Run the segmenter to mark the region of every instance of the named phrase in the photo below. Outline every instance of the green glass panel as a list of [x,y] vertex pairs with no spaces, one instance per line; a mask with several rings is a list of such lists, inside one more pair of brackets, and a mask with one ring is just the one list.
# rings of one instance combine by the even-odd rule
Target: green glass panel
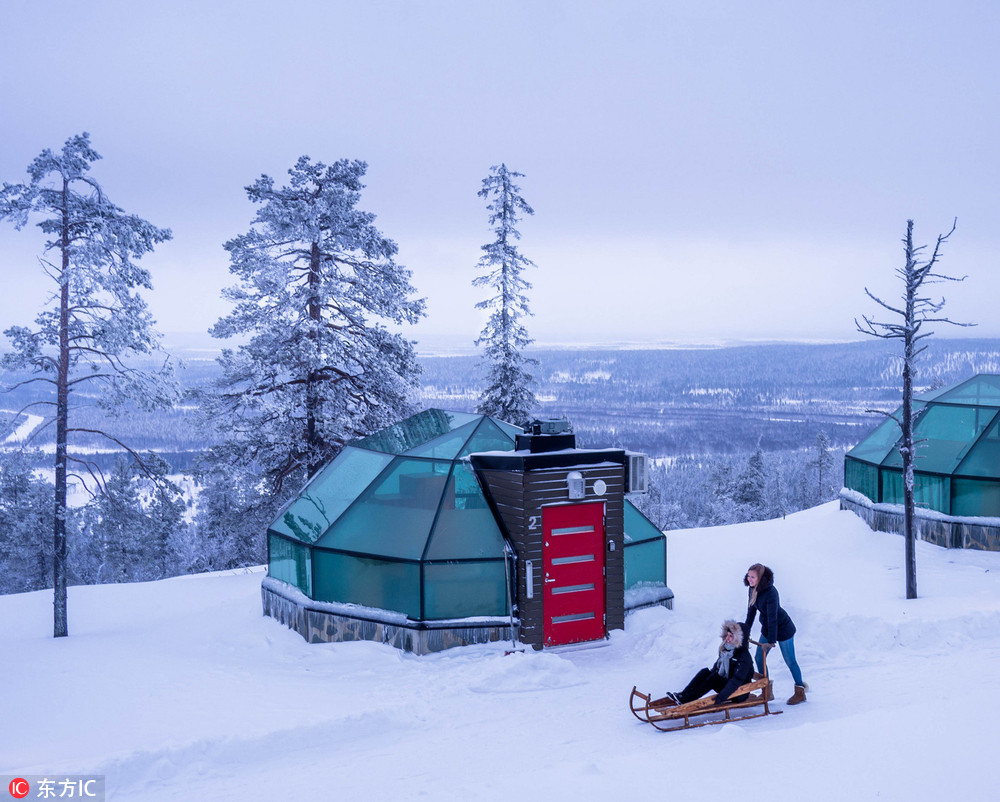
[[934,510],[947,514],[950,513],[949,505],[950,499],[950,478],[927,474],[915,473],[914,480],[914,502],[917,507]]
[[[914,502],[919,507],[936,510],[940,512],[949,513],[947,508],[949,493],[948,478],[914,472]],[[882,468],[882,502],[890,504],[904,504],[904,497],[903,478],[902,471]]]
[[343,512],[392,460],[390,455],[382,454],[348,447],[316,475],[284,511],[278,515],[270,528],[276,531],[309,543],[317,541]]
[[902,472],[898,470],[883,469],[880,469],[882,480],[882,502],[892,504],[904,504]]
[[496,561],[447,564],[443,565],[429,564],[424,566],[425,586],[425,619],[465,618],[475,616],[505,616],[509,614],[506,585],[506,573],[502,559]]
[[427,409],[393,426],[351,443],[351,445],[392,454],[400,454],[450,432],[459,427],[477,420],[480,416],[470,413],[451,412],[437,409]]
[[986,374],[975,377],[945,390],[935,396],[935,400],[939,402],[995,406],[1000,406],[1000,376]]
[[455,463],[453,472],[446,487],[442,504],[424,558],[431,560],[503,557],[503,539],[498,525],[471,467],[464,463]]
[[479,453],[493,451],[510,451],[514,449],[515,442],[514,438],[502,430],[489,418],[484,418],[473,435],[461,450],[459,456],[465,456],[472,453]]
[[513,441],[517,435],[526,433],[522,428],[494,418],[489,419],[502,431],[509,436]]
[[416,456],[443,459],[452,459],[458,456],[466,441],[471,437],[477,426],[477,421],[472,421],[452,431],[406,451],[406,456]]
[[[996,410],[969,406],[932,405],[918,419],[914,428],[914,439],[917,446],[915,469],[922,472],[951,473],[958,465],[968,450],[995,416]],[[885,459],[884,464],[891,467],[901,467],[903,461],[897,449]]]
[[919,393],[915,393],[913,397],[916,400],[923,402],[935,401],[940,396],[951,391],[954,386],[929,390]]
[[629,499],[625,499],[624,510],[624,528],[625,544],[657,538],[663,539],[663,535],[632,503]]
[[659,540],[648,541],[639,543],[626,543],[624,553],[625,589],[630,589],[643,583],[666,584],[666,575],[665,552],[666,540],[662,536]]
[[990,477],[1000,478],[1000,415],[996,420],[989,426],[979,440],[973,446],[965,458],[956,469],[955,473],[967,476]]
[[848,457],[845,461],[845,487],[860,493],[873,501],[878,501],[878,467],[874,465],[852,459]]
[[[892,418],[887,418],[866,437],[852,449],[848,452],[848,456],[874,464],[880,464],[894,449],[901,435],[900,426]],[[901,410],[897,409],[893,414],[899,418]]]
[[308,596],[312,597],[311,570],[309,555],[309,547],[286,539],[270,533],[269,538],[269,558],[268,575],[276,579],[285,582],[296,587]]
[[339,554],[316,549],[313,558],[314,599],[318,601],[347,603],[403,613],[413,620],[420,620],[420,574],[419,565]]
[[952,489],[951,514],[955,516],[1000,517],[1000,482],[954,477],[952,481]]
[[394,558],[419,560],[423,554],[449,475],[451,462],[397,457],[395,461],[358,499],[317,543],[324,547]]

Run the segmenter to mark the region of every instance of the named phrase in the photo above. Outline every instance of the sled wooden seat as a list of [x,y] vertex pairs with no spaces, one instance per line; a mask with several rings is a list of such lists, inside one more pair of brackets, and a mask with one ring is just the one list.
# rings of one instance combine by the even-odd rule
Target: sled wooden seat
[[[641,721],[645,721],[662,731],[685,729],[779,714],[784,711],[771,710],[767,695],[769,682],[766,664],[766,650],[763,651],[763,678],[749,681],[735,690],[728,701],[720,705],[714,705],[717,693],[683,704],[677,704],[666,697],[655,699],[633,687],[629,702],[632,713]],[[731,700],[749,693],[748,698],[739,702]],[[711,716],[706,720],[691,721],[703,716]],[[754,645],[761,646],[755,641],[749,641]],[[759,711],[753,709],[762,706],[763,710]]]

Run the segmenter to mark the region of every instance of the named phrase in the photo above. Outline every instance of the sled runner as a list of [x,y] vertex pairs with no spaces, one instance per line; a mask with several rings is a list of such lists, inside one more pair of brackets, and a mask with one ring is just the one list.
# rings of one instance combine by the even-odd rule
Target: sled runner
[[[784,711],[772,711],[767,696],[769,682],[766,664],[766,650],[764,650],[763,663],[763,677],[746,683],[733,692],[728,702],[715,706],[715,694],[682,704],[678,704],[666,697],[655,699],[641,692],[634,685],[630,698],[630,709],[637,719],[648,722],[658,729],[664,731],[692,728],[778,714]],[[736,702],[731,699],[750,693],[744,701]],[[691,721],[702,716],[712,716],[707,721]],[[755,641],[749,641],[754,645],[761,645]],[[753,709],[762,706],[762,711]]]

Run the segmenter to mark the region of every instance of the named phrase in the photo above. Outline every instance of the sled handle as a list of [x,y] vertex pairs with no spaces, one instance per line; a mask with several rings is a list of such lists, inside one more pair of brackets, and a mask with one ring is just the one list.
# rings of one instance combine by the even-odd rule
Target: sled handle
[[777,644],[771,643],[763,643],[750,639],[749,642],[754,645],[758,646],[761,650],[762,658],[762,667],[763,669],[762,674],[766,679],[768,676],[767,665],[766,663],[768,651]]

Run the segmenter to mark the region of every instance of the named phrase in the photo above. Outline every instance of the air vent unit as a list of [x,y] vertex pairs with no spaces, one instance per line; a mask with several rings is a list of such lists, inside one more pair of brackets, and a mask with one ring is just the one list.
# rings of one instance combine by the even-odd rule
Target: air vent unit
[[647,493],[648,469],[648,456],[645,454],[630,452],[626,452],[626,493]]

